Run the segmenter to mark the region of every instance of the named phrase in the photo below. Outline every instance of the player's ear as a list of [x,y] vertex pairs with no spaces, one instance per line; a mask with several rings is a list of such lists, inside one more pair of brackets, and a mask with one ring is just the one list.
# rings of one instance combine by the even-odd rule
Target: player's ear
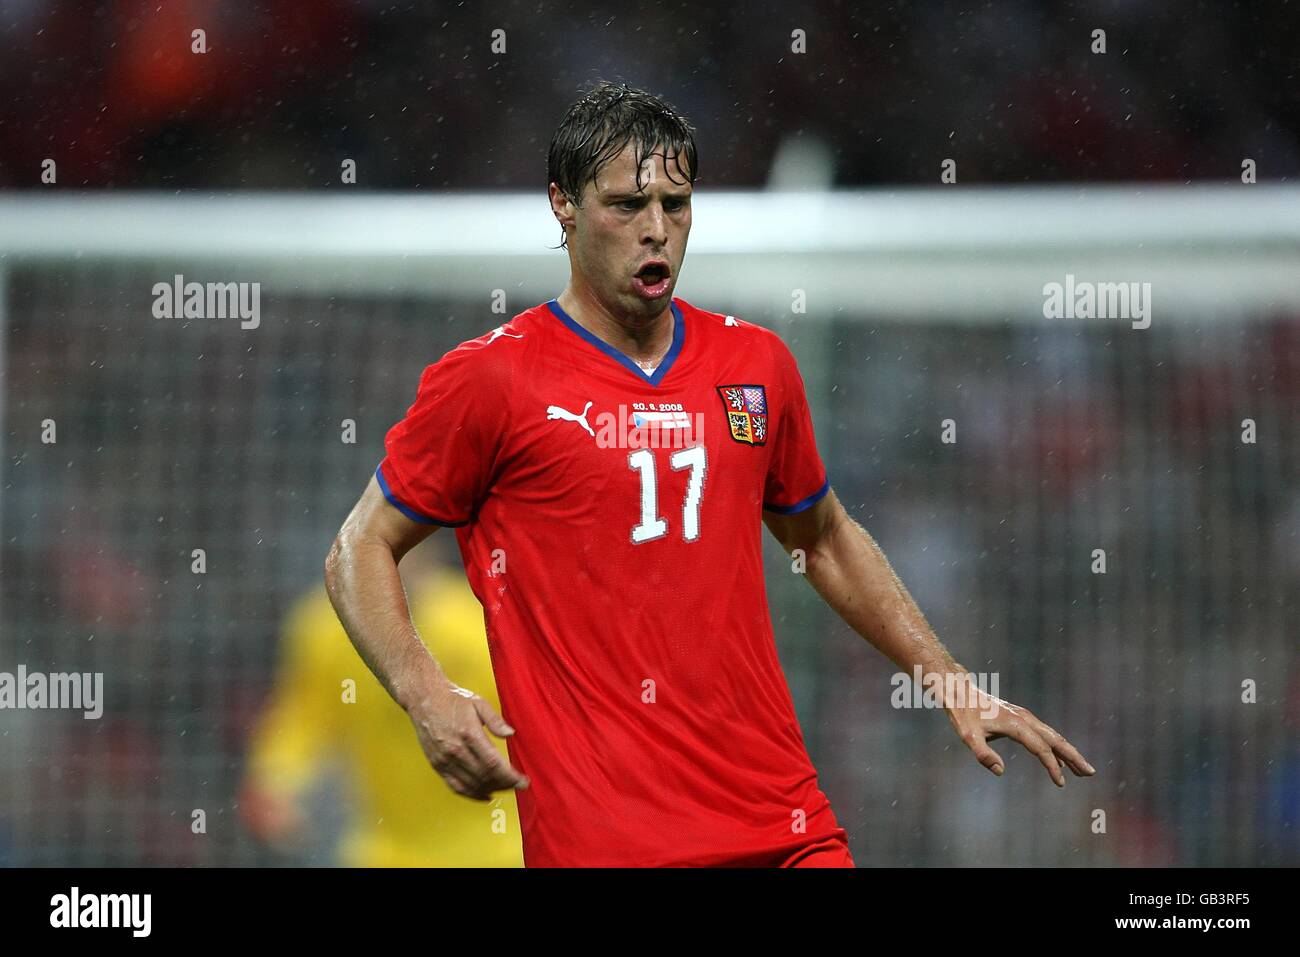
[[548,188],[552,209],[557,220],[563,227],[572,223],[574,208],[569,198],[557,184],[552,182]]

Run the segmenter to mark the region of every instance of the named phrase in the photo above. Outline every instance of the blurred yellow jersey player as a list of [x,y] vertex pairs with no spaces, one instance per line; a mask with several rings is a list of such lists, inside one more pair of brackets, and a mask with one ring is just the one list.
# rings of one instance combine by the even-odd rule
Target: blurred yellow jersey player
[[[305,822],[298,801],[332,761],[339,761],[352,788],[354,807],[339,853],[344,866],[523,867],[517,804],[512,791],[498,793],[489,804],[457,795],[427,763],[408,715],[396,704],[357,655],[322,587],[300,598],[286,620],[279,671],[271,697],[255,731],[239,803],[243,820],[259,839],[280,846],[291,844]],[[428,560],[436,550],[426,545],[407,554],[401,568],[414,623],[423,641],[453,681],[474,691],[500,711],[484,630],[482,609],[462,574]],[[493,740],[504,757],[505,741]]]

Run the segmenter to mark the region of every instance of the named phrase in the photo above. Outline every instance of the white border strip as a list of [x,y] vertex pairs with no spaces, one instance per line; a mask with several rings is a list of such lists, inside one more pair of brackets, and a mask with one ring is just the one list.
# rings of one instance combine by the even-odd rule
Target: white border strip
[[[953,186],[871,191],[791,192],[698,191],[688,255],[676,294],[703,307],[723,312],[789,310],[794,289],[806,291],[810,319],[832,315],[972,318],[1041,316],[1042,286],[1071,273],[1081,280],[1152,282],[1158,308],[1238,314],[1300,309],[1300,187],[1226,184],[1188,186],[1143,184],[1099,187],[966,188]],[[315,291],[421,293],[479,298],[501,288],[527,306],[560,293],[568,276],[567,255],[556,248],[560,234],[540,190],[535,193],[372,194],[360,193],[238,193],[225,196],[95,193],[10,194],[0,198],[0,261],[149,260],[223,270],[222,276]]]

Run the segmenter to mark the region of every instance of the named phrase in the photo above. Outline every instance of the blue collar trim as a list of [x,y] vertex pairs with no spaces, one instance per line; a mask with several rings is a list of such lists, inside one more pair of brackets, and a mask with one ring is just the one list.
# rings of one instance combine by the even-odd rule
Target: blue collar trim
[[674,322],[672,343],[666,355],[652,374],[648,374],[634,361],[617,349],[598,337],[576,322],[559,304],[557,299],[552,299],[547,304],[555,316],[574,332],[589,343],[602,351],[635,374],[640,381],[657,387],[675,362],[683,347],[685,331],[683,314],[674,299],[670,304]]

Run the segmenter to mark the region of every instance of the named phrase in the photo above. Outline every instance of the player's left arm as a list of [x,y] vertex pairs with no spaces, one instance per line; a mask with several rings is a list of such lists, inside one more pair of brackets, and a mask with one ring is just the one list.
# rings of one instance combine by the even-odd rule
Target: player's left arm
[[1064,737],[1026,709],[982,692],[939,640],[872,537],[848,515],[832,490],[804,512],[790,515],[764,511],[764,522],[788,554],[802,549],[808,581],[825,601],[856,631],[909,675],[919,666],[926,683],[935,680],[954,730],[985,767],[1000,776],[1004,762],[986,743],[1005,736],[1018,741],[1040,759],[1057,785],[1064,787],[1063,768],[1068,765],[1076,776],[1090,776],[1096,771]]

